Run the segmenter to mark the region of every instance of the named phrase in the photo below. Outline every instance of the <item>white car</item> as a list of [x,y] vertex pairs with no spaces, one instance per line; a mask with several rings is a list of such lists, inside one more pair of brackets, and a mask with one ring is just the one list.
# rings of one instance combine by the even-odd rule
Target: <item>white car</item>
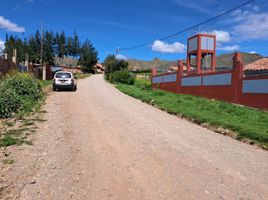
[[76,91],[77,89],[77,83],[76,79],[72,73],[71,72],[59,71],[54,76],[53,87],[53,91],[60,90],[69,90]]

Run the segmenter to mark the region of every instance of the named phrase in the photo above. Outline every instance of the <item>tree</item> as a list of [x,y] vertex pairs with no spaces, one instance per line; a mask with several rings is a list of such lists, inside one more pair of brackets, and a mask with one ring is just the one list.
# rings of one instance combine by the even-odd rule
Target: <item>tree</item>
[[83,44],[81,50],[81,54],[78,63],[78,65],[81,65],[81,70],[86,73],[94,73],[94,71],[93,66],[97,64],[98,60],[98,53],[93,46],[89,40],[86,40]]
[[58,41],[58,57],[63,59],[64,56],[66,52],[66,38],[64,30],[62,33],[61,31],[61,35],[60,33],[57,43]]
[[118,71],[125,69],[129,68],[128,67],[128,63],[127,62],[123,60],[119,60],[113,55],[108,55],[105,60],[104,62],[105,68],[105,74],[108,74],[113,72]]
[[8,59],[10,60],[12,59],[14,44],[15,46],[15,38],[11,35],[10,37],[7,33],[6,36],[5,48],[4,52],[8,55]]
[[80,42],[78,36],[76,32],[74,32],[73,38],[72,51],[72,55],[73,57],[77,57],[80,52]]
[[60,37],[58,32],[57,31],[53,39],[53,52],[57,57],[59,54],[59,42],[60,38],[59,40]]
[[15,50],[16,48],[17,54],[17,61],[20,62],[25,60],[25,55],[26,45],[24,41],[23,43],[23,40],[17,37],[10,36],[6,35],[6,39],[5,48],[4,52],[7,53],[9,61],[10,59],[11,61],[13,54],[13,50]]
[[48,64],[52,65],[54,64],[54,60],[53,45],[54,35],[52,31],[48,32],[49,31],[46,31],[44,39],[43,52],[43,62]]
[[46,31],[42,39],[39,31],[36,31],[35,34],[27,38],[21,38],[6,34],[6,38],[5,47],[4,53],[8,53],[8,60],[12,60],[13,50],[17,48],[17,61],[21,62],[26,60],[26,55],[28,55],[29,61],[35,63],[40,63],[41,57],[41,43],[43,47],[42,58],[44,62],[53,66],[55,57],[64,58],[64,56],[71,57],[77,59],[79,58],[79,62],[83,67],[86,72],[93,72],[93,66],[97,63],[98,59],[98,53],[88,39],[86,40],[81,49],[80,41],[78,36],[75,31],[73,35],[66,37],[64,30],[60,33],[56,32],[55,34],[51,31]]
[[66,50],[65,55],[68,56],[72,56],[73,48],[73,38],[72,37],[68,37],[67,42]]
[[35,63],[37,63],[40,59],[40,49],[39,45],[36,41],[36,40],[35,36],[30,36],[28,43],[28,49],[29,61]]
[[14,49],[18,50],[17,51],[17,62],[20,62],[25,61],[25,50],[23,41],[19,38],[15,38],[15,42]]

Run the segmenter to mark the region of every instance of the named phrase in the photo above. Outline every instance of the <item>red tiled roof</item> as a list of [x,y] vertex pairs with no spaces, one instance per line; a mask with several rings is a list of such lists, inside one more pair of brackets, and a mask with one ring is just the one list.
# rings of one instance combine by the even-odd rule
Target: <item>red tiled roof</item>
[[98,63],[94,66],[97,67],[101,68],[100,69],[104,70],[105,68],[102,64]]
[[268,58],[264,58],[262,59],[261,59],[255,62],[248,64],[245,66],[245,70],[251,70],[255,71],[262,70],[268,70]]

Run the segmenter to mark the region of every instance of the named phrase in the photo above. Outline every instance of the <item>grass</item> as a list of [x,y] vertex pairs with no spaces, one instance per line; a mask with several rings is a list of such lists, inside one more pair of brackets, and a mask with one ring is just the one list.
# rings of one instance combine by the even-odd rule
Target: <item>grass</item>
[[11,165],[15,162],[14,161],[13,159],[4,159],[3,162],[3,164],[7,165]]
[[6,147],[14,145],[19,145],[23,144],[32,145],[32,142],[25,139],[27,139],[26,135],[27,136],[29,132],[32,133],[31,129],[29,128],[20,128],[18,129],[13,129],[9,130],[2,135],[0,139],[0,147]]
[[18,143],[18,140],[15,138],[8,134],[7,134],[1,139],[0,143],[0,147],[3,147],[15,145]]
[[85,73],[87,74],[81,73],[77,73],[74,75],[78,78],[76,79],[83,79],[91,76],[93,74],[89,74]]
[[[37,80],[31,77],[29,74],[15,73],[14,75],[10,75],[4,79],[0,79],[2,83],[9,83],[8,87],[14,87],[14,91],[18,92],[18,98],[22,103],[23,107],[20,107],[15,111],[6,119],[2,119],[3,123],[0,124],[0,147],[6,147],[8,146],[25,144],[32,145],[32,142],[27,140],[27,136],[36,132],[35,122],[42,122],[47,120],[42,119],[41,114],[45,113],[41,109],[46,97],[44,94],[48,94],[44,91],[48,91],[52,84],[52,80],[44,81]],[[21,91],[25,91],[26,95]],[[39,98],[35,97],[39,94]],[[12,85],[9,85],[11,81]],[[34,85],[37,88],[33,88]]]
[[15,125],[15,122],[13,121],[6,121],[3,123],[9,127],[11,127]]
[[137,79],[134,85],[117,84],[116,87],[121,91],[129,95],[168,112],[168,113],[175,114],[199,124],[205,124],[210,128],[221,128],[230,130],[235,133],[233,137],[239,140],[250,140],[252,144],[253,142],[267,149],[268,147],[268,112],[240,106],[225,102],[198,97],[190,95],[179,94],[175,94],[159,90],[152,90],[149,81],[144,79]]
[[[34,107],[31,112],[23,112],[20,119],[17,114],[17,118],[10,120],[4,121],[4,125],[5,125],[9,128],[5,129],[4,128],[4,132],[0,134],[0,147],[5,147],[15,145],[19,145],[23,144],[32,145],[31,141],[27,140],[27,136],[36,132],[37,127],[34,122],[43,122],[48,121],[42,118],[42,114],[46,113],[46,111],[41,110],[41,107],[46,97],[42,97],[42,99],[38,101],[36,105]],[[17,120],[17,126],[13,128],[11,127],[15,126],[16,122],[13,120]]]
[[54,80],[39,80],[39,82],[42,88],[44,88],[52,85],[53,81]]

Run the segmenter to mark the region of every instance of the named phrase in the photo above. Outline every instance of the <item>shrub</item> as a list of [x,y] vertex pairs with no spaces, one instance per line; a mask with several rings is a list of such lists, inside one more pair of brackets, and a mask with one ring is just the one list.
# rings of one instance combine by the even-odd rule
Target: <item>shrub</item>
[[105,74],[113,73],[113,72],[122,70],[126,70],[128,67],[128,63],[126,61],[118,59],[113,55],[108,55],[105,60],[104,62],[105,68]]
[[21,103],[18,93],[17,95],[15,91],[13,88],[10,88],[3,90],[0,87],[0,118],[7,118],[11,117],[12,113],[19,109],[22,105],[22,101]]
[[15,73],[7,75],[4,79],[3,82],[3,84],[4,88],[1,89],[13,89],[14,89],[17,94],[21,96],[26,96],[34,100],[35,100],[39,99],[42,95],[41,85],[40,84],[33,76],[28,73]]
[[12,117],[13,114],[17,112],[31,111],[31,110],[34,105],[42,96],[42,92],[41,87],[39,83],[34,77],[29,74],[25,73],[13,73],[3,77],[0,81],[0,118],[7,118]]
[[130,73],[129,71],[125,70],[119,70],[121,71],[116,71],[112,73],[107,74],[106,77],[107,79],[113,83],[113,82],[117,82],[126,84],[133,85],[135,82],[135,76]]

